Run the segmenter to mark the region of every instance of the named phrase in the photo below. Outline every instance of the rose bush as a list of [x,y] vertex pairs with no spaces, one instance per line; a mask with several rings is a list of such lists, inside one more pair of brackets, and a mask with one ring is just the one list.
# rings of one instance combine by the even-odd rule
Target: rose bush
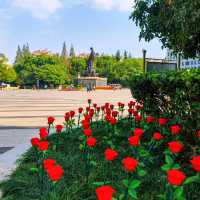
[[[111,200],[117,199],[122,200],[141,199],[145,200],[154,199],[172,199],[176,200],[183,199],[198,200],[200,193],[198,186],[200,179],[200,162],[199,149],[195,142],[199,140],[199,127],[194,127],[195,143],[191,145],[181,138],[187,127],[183,124],[178,123],[163,113],[159,116],[149,113],[145,110],[146,106],[144,100],[131,101],[126,105],[120,101],[117,105],[107,103],[103,106],[99,106],[88,99],[88,108],[78,108],[77,111],[70,111],[65,114],[64,118],[65,120],[64,125],[54,125],[55,118],[50,116],[47,120],[48,127],[41,128],[39,131],[40,138],[36,137],[31,139],[32,148],[25,154],[17,169],[9,179],[0,184],[3,192],[3,200],[9,199],[13,200],[38,199],[50,200],[59,199],[81,200],[88,199]],[[100,121],[95,120],[101,117]],[[76,119],[76,113],[78,113],[77,120]]]

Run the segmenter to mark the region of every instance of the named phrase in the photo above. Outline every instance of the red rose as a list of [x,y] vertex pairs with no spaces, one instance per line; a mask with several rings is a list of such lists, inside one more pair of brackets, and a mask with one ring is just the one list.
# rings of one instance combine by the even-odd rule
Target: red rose
[[48,150],[49,145],[48,141],[41,141],[38,143],[38,147],[40,151],[44,151]]
[[143,134],[143,130],[140,128],[136,128],[133,130],[134,136],[139,136],[141,138]]
[[69,113],[65,113],[65,117],[64,117],[66,122],[69,121],[70,117],[70,113],[68,112]]
[[86,106],[86,108],[87,113],[90,109],[89,105],[87,108]]
[[168,143],[170,151],[173,153],[178,153],[182,151],[183,149],[183,144],[179,142],[175,141],[170,142]]
[[104,111],[105,110],[105,106],[101,106],[101,110]]
[[61,125],[56,125],[56,132],[58,133],[62,132],[63,126]]
[[88,99],[88,104],[91,104],[92,100],[90,99]]
[[32,138],[31,141],[32,146],[38,146],[38,145],[40,141],[40,139],[38,138]]
[[154,121],[154,117],[152,116],[148,116],[146,120],[146,121],[148,124],[153,122]]
[[39,131],[41,132],[39,134],[41,139],[46,139],[48,135],[48,133],[47,129],[43,127],[42,129],[41,127]]
[[43,162],[43,166],[45,170],[46,170],[55,165],[56,163],[57,162],[53,159],[45,159]]
[[114,109],[114,105],[112,103],[110,106],[111,111],[112,110]]
[[88,137],[90,137],[92,133],[92,130],[90,129],[84,129],[83,131],[85,136]]
[[142,116],[140,115],[136,115],[135,118],[136,121],[139,122],[142,120]]
[[75,112],[74,111],[70,111],[70,116],[72,119],[75,115]]
[[194,170],[198,172],[200,172],[200,156],[195,156],[191,159],[193,160],[190,160],[191,163]]
[[200,130],[197,130],[197,137],[199,137],[200,139]]
[[48,116],[48,124],[53,124],[53,123],[55,120],[55,118],[50,116],[49,118]]
[[129,101],[130,105],[134,106],[136,103],[135,101],[130,101],[130,103]]
[[130,108],[128,110],[129,115],[132,115],[133,110],[134,109]]
[[85,120],[90,121],[91,117],[89,114],[85,114],[84,118],[85,116]]
[[173,125],[171,126],[170,127],[170,131],[172,134],[176,134],[180,133],[181,129],[182,128],[178,125]]
[[90,137],[91,138],[87,138],[86,142],[89,147],[94,147],[95,146],[97,141],[96,138]]
[[181,171],[176,169],[172,169],[168,171],[167,174],[168,182],[172,185],[179,186],[183,183],[186,178],[186,175]]
[[94,114],[94,109],[90,109],[89,112],[89,114],[92,118]]
[[153,136],[153,137],[155,140],[159,140],[163,139],[163,137],[159,132],[155,132]]
[[90,124],[87,120],[83,120],[82,122],[82,126],[84,129],[88,129],[90,125]]
[[111,115],[111,111],[108,107],[106,110],[106,114],[109,115]]
[[52,166],[47,169],[47,173],[49,177],[52,181],[59,181],[61,179],[64,172],[63,168],[59,165],[55,165],[53,166]]
[[158,121],[159,125],[162,126],[166,124],[167,123],[167,119],[165,118],[159,118]]
[[100,107],[96,107],[97,112],[100,112]]
[[128,171],[134,171],[138,165],[138,161],[130,157],[126,157],[128,158],[124,158],[122,161],[124,168]]
[[117,119],[113,117],[112,118],[111,116],[109,121],[111,125],[115,125],[117,123]]
[[132,106],[130,103],[129,104],[128,102],[128,106],[131,110]]
[[83,112],[83,108],[81,106],[78,110],[79,113],[81,114]]
[[136,146],[134,147],[139,146],[140,138],[139,136],[131,136],[130,138],[129,136],[129,140],[128,138],[130,146]]
[[136,106],[137,111],[138,110],[142,110],[143,108],[143,106],[139,104],[137,105]]
[[109,161],[112,161],[116,159],[118,155],[118,152],[115,151],[109,148],[108,147],[105,151],[105,159]]
[[132,112],[133,116],[137,116],[138,114],[138,112],[134,110],[132,110]]
[[118,115],[118,111],[112,111],[112,115],[113,117],[117,117]]
[[102,186],[96,189],[96,193],[98,200],[112,200],[113,193],[116,191],[110,186],[105,185],[103,186]]
[[105,108],[109,108],[110,103],[109,105],[109,103],[105,103],[105,107],[104,105]]
[[121,103],[120,107],[123,108],[125,107],[125,104]]
[[96,108],[97,106],[96,102],[95,104],[94,102],[93,107]]

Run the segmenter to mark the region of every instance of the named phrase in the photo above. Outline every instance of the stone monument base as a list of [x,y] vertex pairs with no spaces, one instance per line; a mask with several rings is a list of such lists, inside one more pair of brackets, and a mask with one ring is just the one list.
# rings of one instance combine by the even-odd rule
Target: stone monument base
[[107,86],[107,78],[95,77],[91,77],[87,76],[89,77],[78,77],[77,81],[78,85],[83,86],[81,87],[92,88],[104,86]]

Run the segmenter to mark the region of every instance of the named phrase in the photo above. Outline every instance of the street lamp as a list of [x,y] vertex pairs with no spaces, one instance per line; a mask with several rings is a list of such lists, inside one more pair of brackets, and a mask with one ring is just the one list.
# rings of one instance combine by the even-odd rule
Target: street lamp
[[143,54],[143,72],[145,75],[146,71],[146,56],[147,50],[144,49],[142,50]]

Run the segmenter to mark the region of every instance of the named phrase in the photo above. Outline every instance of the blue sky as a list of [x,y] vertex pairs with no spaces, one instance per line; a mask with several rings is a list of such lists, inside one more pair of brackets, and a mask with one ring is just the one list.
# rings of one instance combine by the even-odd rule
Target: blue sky
[[61,52],[63,41],[66,41],[68,49],[72,43],[74,45],[76,53],[88,52],[90,46],[93,46],[96,52],[110,54],[115,54],[117,49],[130,51],[134,57],[141,57],[143,48],[147,49],[147,56],[161,58],[165,56],[165,50],[161,50],[161,44],[156,39],[149,43],[145,43],[144,41],[139,42],[138,36],[139,34],[139,29],[133,22],[128,19],[133,5],[134,0],[0,0],[0,52],[5,53],[11,63],[14,59],[16,50],[18,44],[21,45],[28,42],[31,50],[44,49],[46,48],[53,52]]

